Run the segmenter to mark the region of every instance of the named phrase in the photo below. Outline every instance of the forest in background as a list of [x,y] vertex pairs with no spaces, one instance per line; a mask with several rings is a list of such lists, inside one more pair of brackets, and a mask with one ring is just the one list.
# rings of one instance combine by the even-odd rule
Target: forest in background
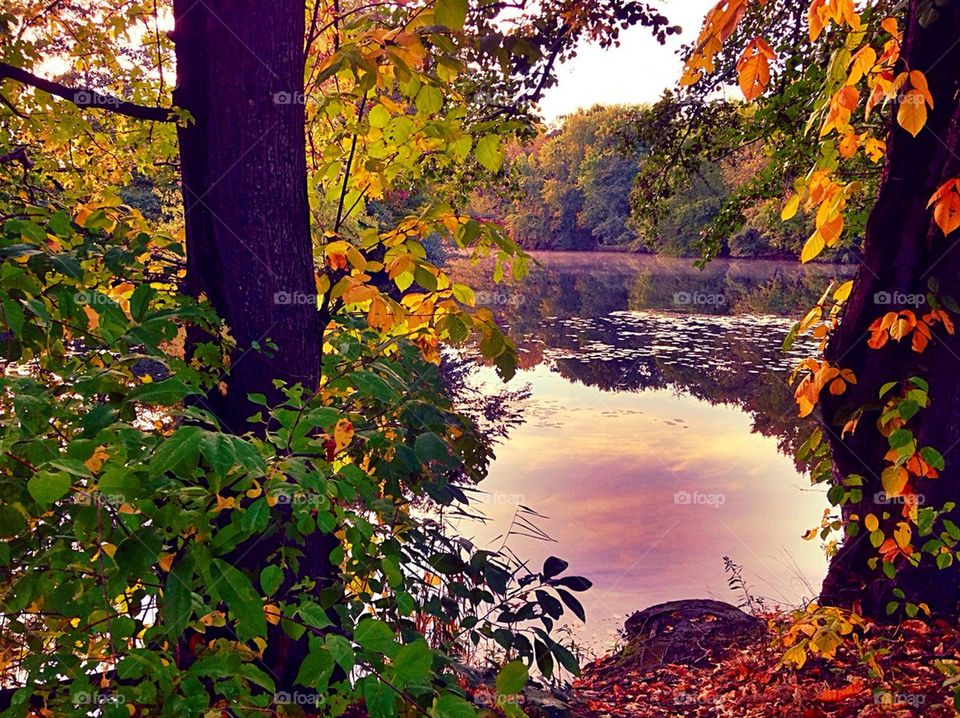
[[[533,139],[515,142],[505,150],[509,181],[498,190],[485,189],[472,194],[471,207],[475,213],[502,224],[514,241],[527,250],[614,250],[686,257],[701,257],[705,234],[720,221],[723,208],[737,203],[738,196],[771,160],[761,145],[754,143],[729,148],[722,137],[712,135],[693,149],[696,165],[687,168],[681,185],[667,198],[652,203],[637,182],[658,172],[663,160],[652,153],[643,132],[657,126],[657,115],[673,101],[669,96],[657,105],[599,105],[564,116],[556,127],[541,127]],[[782,196],[753,197],[737,208],[735,222],[723,226],[720,255],[741,258],[797,258],[813,224],[800,218],[785,223],[781,218]],[[741,102],[716,101],[718,112],[739,115],[744,108]],[[845,258],[839,251],[825,258],[836,261]]]

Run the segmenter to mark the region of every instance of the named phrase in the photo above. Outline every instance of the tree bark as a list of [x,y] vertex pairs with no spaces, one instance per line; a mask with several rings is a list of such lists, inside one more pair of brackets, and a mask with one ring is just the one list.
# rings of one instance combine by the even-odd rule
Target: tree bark
[[[853,368],[859,382],[838,398],[823,392],[823,420],[834,456],[834,480],[839,482],[852,473],[865,477],[862,503],[844,507],[844,516],[888,513],[893,515],[881,523],[889,535],[900,516],[901,506],[884,502],[878,495],[883,489],[879,478],[889,444],[876,425],[882,406],[877,392],[884,383],[920,376],[929,382],[932,403],[909,423],[920,446],[933,446],[945,456],[947,466],[938,479],[913,479],[924,504],[938,508],[948,501],[960,502],[960,453],[953,451],[960,436],[960,383],[955,379],[960,366],[960,336],[949,336],[939,324],[934,328],[934,340],[922,354],[911,350],[909,337],[876,350],[867,347],[868,325],[891,310],[912,309],[919,316],[930,309],[896,302],[905,295],[926,295],[930,278],[938,279],[942,293],[952,294],[960,274],[960,249],[956,232],[945,239],[926,204],[943,182],[960,175],[960,43],[960,3],[952,2],[939,8],[939,17],[925,28],[920,19],[923,2],[911,1],[898,71],[921,70],[926,74],[935,103],[925,127],[915,139],[893,121],[888,142],[888,157],[877,201],[867,223],[863,260],[839,327],[828,347],[827,358],[839,366]],[[882,618],[893,587],[903,588],[909,601],[926,601],[936,612],[957,613],[960,582],[957,568],[939,571],[927,554],[918,569],[898,559],[896,577],[891,580],[867,566],[868,558],[879,555],[863,530],[857,537],[847,538],[832,561],[822,589],[822,601],[836,605],[859,605],[866,614]],[[840,428],[854,409],[867,406],[855,432],[841,439]],[[915,546],[926,541],[914,536]]]
[[[193,295],[205,294],[229,326],[238,348],[232,362],[226,393],[217,392],[208,397],[210,407],[232,432],[246,431],[246,418],[255,411],[245,397],[254,391],[276,400],[282,397],[272,384],[273,378],[315,389],[320,379],[321,329],[314,299],[315,289],[306,179],[305,126],[303,95],[305,8],[303,0],[284,0],[266,5],[258,0],[175,0],[175,35],[178,74],[175,104],[190,111],[196,121],[179,130],[187,244],[187,283]],[[250,348],[260,343],[262,352]],[[276,348],[265,348],[269,339]]]
[[[247,399],[248,393],[263,393],[272,404],[284,398],[273,382],[277,379],[313,390],[319,386],[323,329],[317,309],[306,178],[303,45],[305,34],[304,0],[174,0],[177,73],[176,105],[189,111],[195,120],[179,129],[187,256],[187,286],[192,295],[206,295],[228,326],[237,344],[224,391],[215,391],[201,401],[231,433],[243,434],[252,427],[245,420],[259,409]],[[263,533],[223,557],[255,578],[283,545],[301,552],[297,577],[315,579],[314,596],[335,583],[329,555],[337,539],[316,533],[305,544],[287,538],[283,530],[290,506],[273,509],[283,515]],[[262,665],[274,678],[278,691],[293,692],[294,680],[307,651],[306,639],[292,640],[272,624]],[[280,587],[281,598],[293,580]]]

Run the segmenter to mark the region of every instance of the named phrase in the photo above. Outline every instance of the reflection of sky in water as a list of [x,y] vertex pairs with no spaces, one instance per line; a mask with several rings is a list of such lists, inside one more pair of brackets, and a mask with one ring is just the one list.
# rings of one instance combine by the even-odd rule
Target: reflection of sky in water
[[[557,543],[513,535],[508,544],[518,555],[537,564],[552,553],[570,561],[570,572],[590,577],[595,587],[582,596],[589,622],[577,635],[595,650],[605,650],[629,613],[665,600],[710,596],[735,603],[741,599],[729,590],[722,560],[726,555],[742,566],[751,592],[772,604],[793,605],[816,594],[826,566],[819,545],[801,540],[801,535],[818,521],[827,502],[777,446],[796,445],[795,409],[784,381],[799,357],[810,355],[811,346],[800,344],[785,356],[780,348],[792,320],[771,316],[682,313],[617,306],[617,291],[590,281],[578,297],[611,296],[600,316],[584,316],[586,305],[557,308],[555,284],[528,294],[510,319],[527,368],[513,382],[532,385],[522,424],[500,448],[478,507],[491,521],[462,527],[483,546],[499,546],[498,536],[507,531],[519,502],[550,518],[535,520]],[[493,371],[483,370],[477,380],[497,386]],[[747,269],[763,276],[756,264]]]
[[[787,605],[814,594],[826,565],[817,544],[802,541],[800,535],[817,521],[826,502],[778,451],[775,440],[751,433],[750,418],[737,408],[710,403],[662,389],[635,393],[612,393],[571,383],[542,365],[517,377],[531,384],[533,392],[526,409],[527,421],[500,448],[489,478],[481,487],[489,494],[479,506],[490,520],[486,526],[468,525],[465,529],[485,545],[508,529],[517,503],[523,503],[550,518],[537,523],[558,542],[554,544],[513,536],[508,544],[520,556],[538,561],[553,553],[571,562],[571,572],[588,576],[596,586],[582,596],[589,620],[587,635],[603,645],[631,612],[662,601],[694,597],[716,597],[737,602],[727,587],[722,558],[726,554],[744,566],[745,576],[756,594]],[[675,493],[686,491],[691,496],[691,504],[675,504]]]

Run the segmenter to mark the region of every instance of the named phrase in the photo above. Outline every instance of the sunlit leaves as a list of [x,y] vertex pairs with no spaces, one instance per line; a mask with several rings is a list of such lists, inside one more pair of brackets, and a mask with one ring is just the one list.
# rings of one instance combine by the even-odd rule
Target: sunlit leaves
[[475,153],[478,160],[483,166],[492,172],[498,172],[503,164],[504,154],[501,144],[500,138],[494,135],[487,135],[478,139],[475,149]]
[[935,221],[945,235],[949,235],[960,226],[960,179],[955,178],[947,181],[938,188],[928,203],[928,207],[933,207]]
[[731,0],[717,3],[707,14],[699,36],[694,47],[686,59],[681,85],[685,86],[695,84],[705,74],[712,74],[714,70],[714,57],[722,48],[724,41],[734,32],[741,20],[751,0]]
[[450,28],[456,30],[462,29],[468,12],[468,0],[437,0],[434,8],[434,12],[437,22]]
[[745,98],[749,103],[760,96],[766,88],[770,80],[770,62],[776,59],[776,55],[764,39],[756,36],[746,47],[737,64],[738,82]]
[[808,13],[809,35],[812,41],[816,41],[830,20],[839,25],[847,24],[853,30],[858,30],[860,26],[860,17],[855,8],[854,0],[812,0]]

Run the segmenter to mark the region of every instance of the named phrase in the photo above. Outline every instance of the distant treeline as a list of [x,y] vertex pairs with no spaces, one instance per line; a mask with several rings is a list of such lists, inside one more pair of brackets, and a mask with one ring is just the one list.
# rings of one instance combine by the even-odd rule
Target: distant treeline
[[[654,218],[640,210],[634,181],[643,168],[645,153],[638,128],[645,120],[650,108],[634,105],[598,106],[566,116],[559,128],[542,132],[529,142],[508,148],[509,174],[512,182],[497,195],[474,195],[471,206],[476,213],[501,221],[514,239],[527,249],[575,250],[616,249],[679,256],[698,256],[701,252],[700,238],[732,193],[755,174],[765,161],[760,149],[745,148],[719,161],[704,161],[683,186],[658,208]],[[797,256],[807,233],[802,223],[782,224],[779,200],[767,200],[742,208],[743,222],[725,241],[724,254],[739,257]]]

